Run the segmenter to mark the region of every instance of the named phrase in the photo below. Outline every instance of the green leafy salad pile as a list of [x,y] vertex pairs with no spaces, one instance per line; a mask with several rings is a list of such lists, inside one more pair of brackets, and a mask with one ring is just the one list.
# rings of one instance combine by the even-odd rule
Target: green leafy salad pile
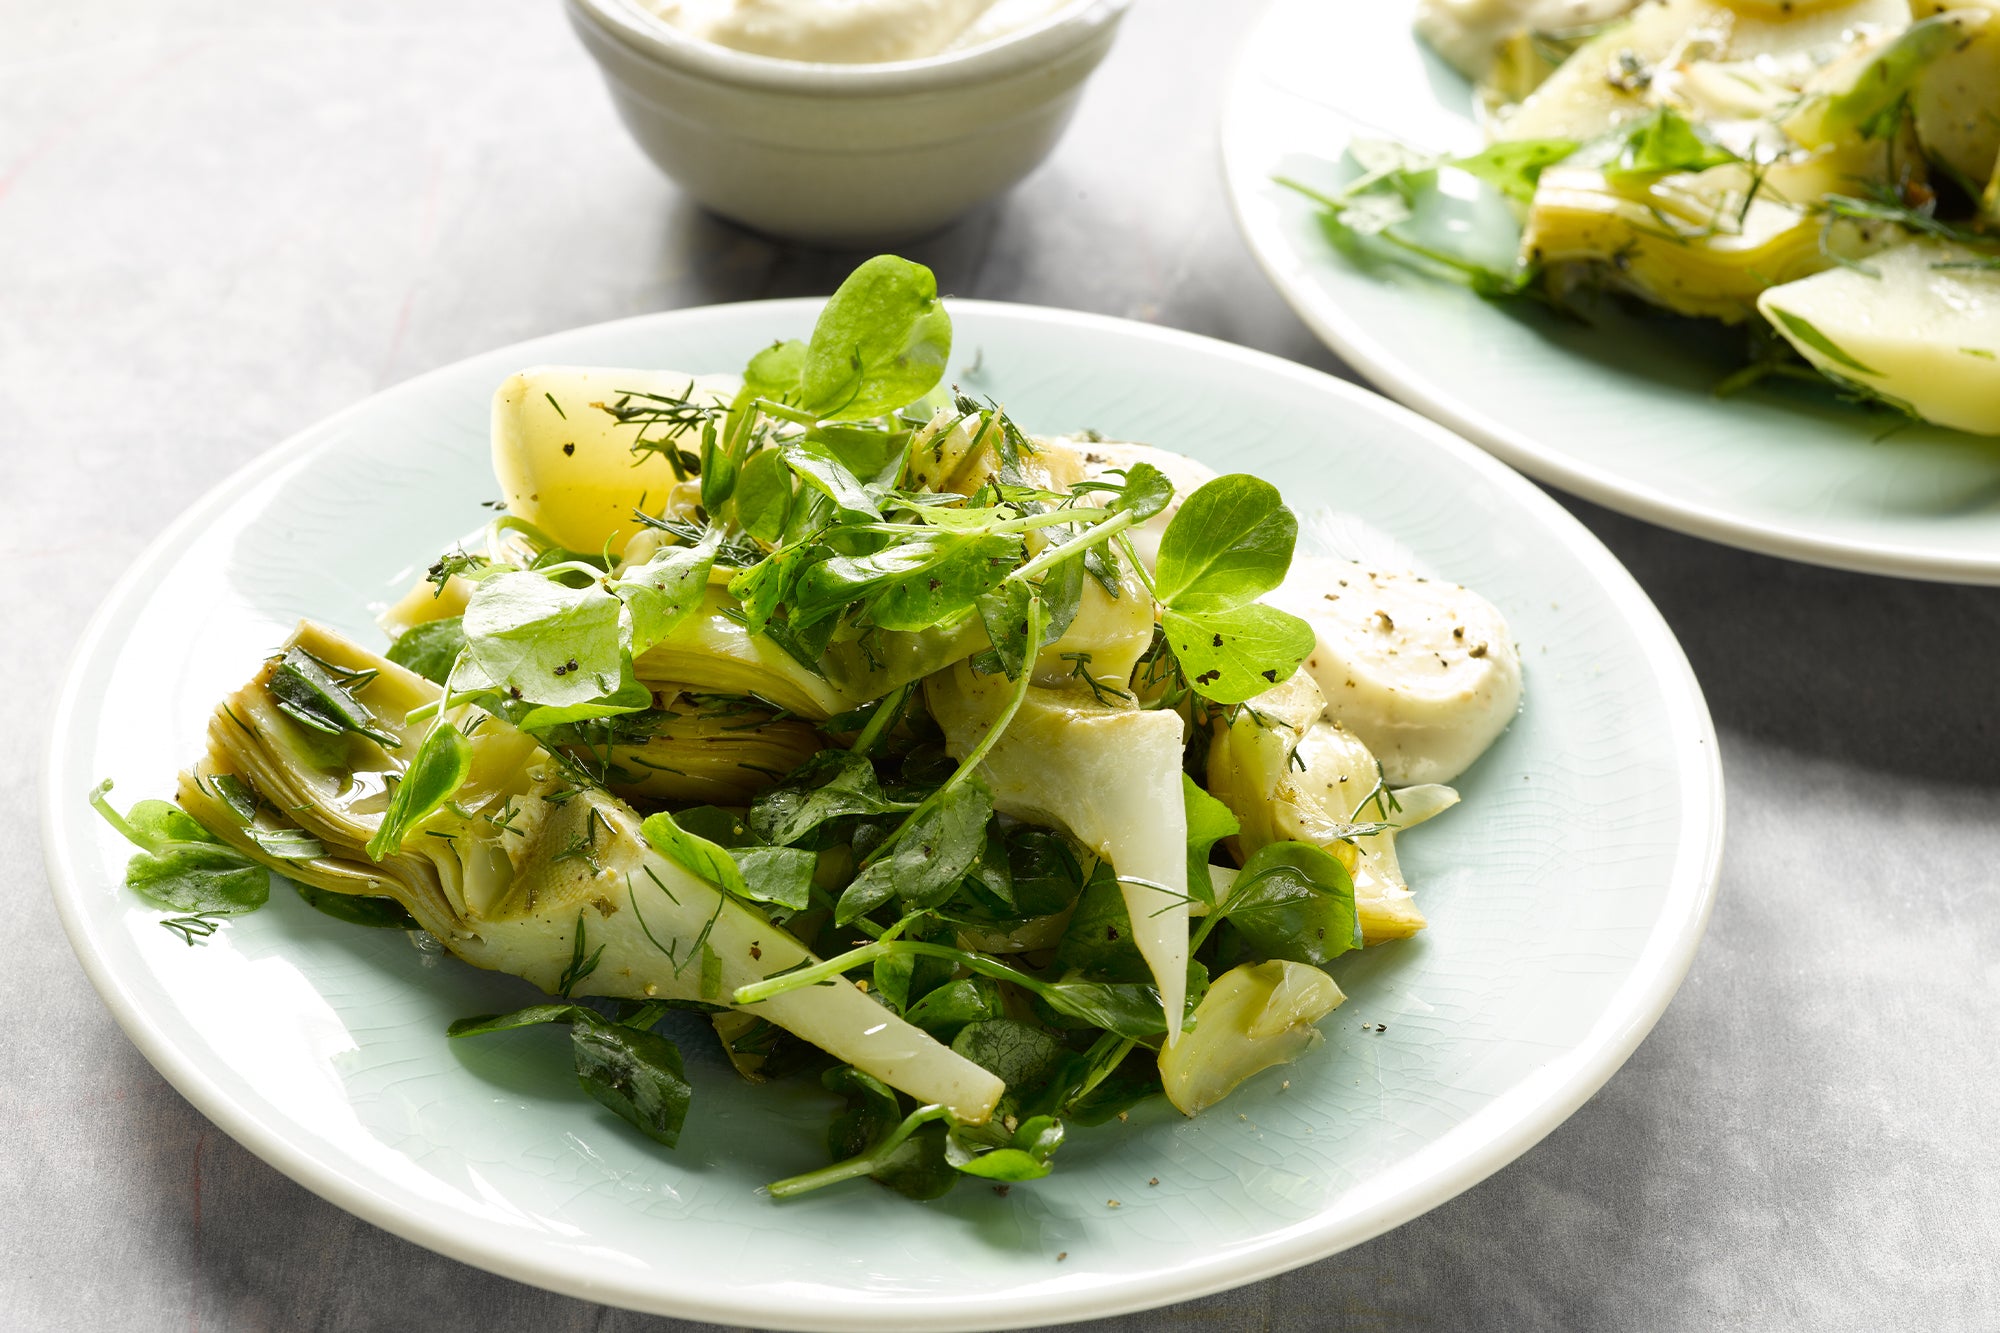
[[495,458],[508,506],[474,550],[454,547],[385,619],[398,636],[382,655],[308,622],[210,719],[208,752],[181,777],[176,801],[98,808],[138,848],[126,880],[191,945],[266,902],[275,870],[313,906],[357,925],[421,929],[468,963],[525,977],[552,1000],[454,1024],[456,1039],[545,1024],[565,1025],[582,1089],[669,1148],[701,1103],[663,1021],[671,1009],[704,1013],[734,1068],[749,1080],[815,1078],[840,1101],[827,1137],[833,1165],[769,1186],[781,1198],[864,1175],[923,1199],[967,1176],[1012,1183],[1046,1175],[1066,1133],[1163,1093],[1189,1115],[1318,1041],[1312,1025],[1343,998],[1324,968],[1345,951],[1422,926],[1399,883],[1356,895],[1362,843],[1385,846],[1401,809],[1376,768],[1333,807],[1303,788],[1298,743],[1319,716],[1318,689],[1297,668],[1316,640],[1307,623],[1259,602],[1287,574],[1297,527],[1273,486],[1244,474],[1180,491],[1154,462],[1106,463],[1093,441],[1030,440],[998,406],[941,389],[952,327],[927,269],[887,256],[859,268],[825,306],[809,339],[759,351],[739,379],[549,367],[514,376],[495,397]]

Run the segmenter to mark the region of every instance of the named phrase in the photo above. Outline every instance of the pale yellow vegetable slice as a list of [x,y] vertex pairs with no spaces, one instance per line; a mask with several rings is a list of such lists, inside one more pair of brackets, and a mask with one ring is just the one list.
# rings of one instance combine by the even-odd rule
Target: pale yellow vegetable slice
[[2000,270],[1992,267],[1994,256],[1929,238],[1883,250],[1868,261],[1872,274],[1840,268],[1768,291],[1759,303],[1761,311],[1807,360],[1823,371],[1902,404],[1923,419],[1977,434],[2000,435]]
[[622,424],[606,409],[628,394],[653,394],[665,399],[685,398],[697,406],[726,407],[741,385],[735,376],[699,376],[670,371],[544,366],[511,375],[495,393],[492,412],[492,458],[509,512],[535,525],[561,546],[593,555],[608,548],[615,556],[641,525],[632,517],[636,508],[658,513],[680,480],[663,452],[633,453],[633,444],[641,438],[697,454],[701,435],[694,426]]
[[1246,1079],[1268,1068],[1292,1062],[1320,1044],[1323,1038],[1314,1025],[1345,1000],[1342,991],[1322,970],[1282,959],[1236,967],[1217,979],[1196,1008],[1193,1029],[1160,1058],[1161,1075],[1168,1099],[1190,1117],[1222,1100]]
[[[996,810],[1030,822],[1065,829],[1115,868],[1138,946],[1161,993],[1169,1047],[1176,1041],[1185,1004],[1188,943],[1186,865],[1187,828],[1182,789],[1183,724],[1175,712],[1108,705],[1086,689],[1030,689],[1006,730],[981,763],[979,774],[993,792]],[[979,675],[962,663],[925,680],[925,697],[954,758],[967,755],[999,718],[1015,687],[1001,674]]]

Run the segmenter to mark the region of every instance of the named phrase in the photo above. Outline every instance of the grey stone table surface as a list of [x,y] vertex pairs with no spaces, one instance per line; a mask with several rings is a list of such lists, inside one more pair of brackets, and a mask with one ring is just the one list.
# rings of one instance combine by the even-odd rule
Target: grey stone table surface
[[[337,1211],[241,1150],[180,1099],[126,1041],[76,965],[51,907],[34,818],[49,703],[70,647],[109,581],[190,501],[265,448],[330,412],[410,375],[530,335],[651,310],[829,289],[854,258],[772,245],[694,210],[630,146],[554,0],[74,0],[0,0],[0,607],[8,687],[0,691],[0,874],[12,925],[0,1009],[0,1326],[24,1329],[690,1329],[533,1290],[436,1256]],[[1730,829],[1721,900],[1684,990],[1627,1067],[1566,1124],[1509,1169],[1398,1231],[1290,1275],[1095,1330],[2000,1327],[2000,729],[1995,722],[2000,593],[1850,576],[1737,553],[1573,503],[1658,602],[1702,677],[1722,736]],[[1232,229],[1220,182],[1213,125],[1230,49],[1254,8],[1229,0],[1141,0],[1059,153],[1008,198],[910,250],[956,294],[1076,307],[1189,328],[1345,374],[1267,287]]]

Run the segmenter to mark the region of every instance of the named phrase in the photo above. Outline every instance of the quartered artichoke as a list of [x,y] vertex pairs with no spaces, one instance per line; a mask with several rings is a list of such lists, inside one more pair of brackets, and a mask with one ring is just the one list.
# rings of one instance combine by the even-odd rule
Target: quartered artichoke
[[[424,729],[400,720],[439,701],[432,683],[308,622],[285,645],[354,675],[353,692],[395,747],[355,734],[329,736],[295,721],[269,689],[280,658],[222,704],[210,720],[208,754],[181,778],[179,800],[190,815],[242,852],[301,882],[333,893],[392,898],[453,953],[475,966],[511,973],[555,994],[578,951],[579,933],[600,961],[565,992],[572,995],[689,1001],[726,1006],[735,989],[813,960],[806,948],[748,903],[723,892],[650,846],[635,810],[608,793],[575,783],[532,739],[469,705],[448,712],[472,748],[469,771],[450,802],[416,826],[397,851],[375,864],[365,852]],[[843,979],[741,1007],[922,1101],[940,1103],[964,1123],[984,1122],[1005,1087],[996,1077],[882,1007]],[[321,853],[295,860],[273,857],[256,835],[294,829],[319,841]],[[254,822],[245,823],[216,785],[226,774],[242,779],[259,798]]]

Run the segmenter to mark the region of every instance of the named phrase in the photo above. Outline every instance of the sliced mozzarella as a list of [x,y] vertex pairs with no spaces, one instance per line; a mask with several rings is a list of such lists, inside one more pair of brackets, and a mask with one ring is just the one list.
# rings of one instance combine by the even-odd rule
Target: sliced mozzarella
[[1490,603],[1459,585],[1403,574],[1370,571],[1354,563],[1318,557],[1298,557],[1283,585],[1264,600],[1311,622],[1319,641],[1304,665],[1326,696],[1326,716],[1356,735],[1380,761],[1391,784],[1447,782],[1462,772],[1501,734],[1517,712],[1521,686],[1518,655],[1503,618]]

